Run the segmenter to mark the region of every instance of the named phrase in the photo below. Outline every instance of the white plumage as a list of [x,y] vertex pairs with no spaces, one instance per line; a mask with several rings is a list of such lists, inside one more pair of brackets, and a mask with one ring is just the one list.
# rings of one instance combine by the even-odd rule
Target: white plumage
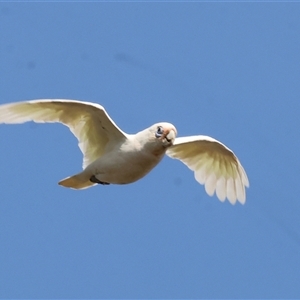
[[244,204],[246,199],[245,188],[249,186],[249,182],[246,174],[238,159],[232,151],[223,144],[216,140],[207,136],[200,135],[198,136],[180,137],[175,139],[174,144],[167,150],[166,154],[171,157],[181,160],[185,164],[194,172],[196,180],[201,184],[205,185],[205,189],[208,195],[212,196],[215,191],[219,200],[223,201],[227,198],[233,205],[237,200]]
[[126,134],[112,120],[101,105],[93,103],[60,99],[43,99],[0,105],[0,123],[14,124],[32,121],[40,123],[49,122],[59,122],[69,127],[78,140],[80,148],[83,154],[83,171],[60,181],[59,184],[69,188],[80,189],[87,188],[98,183],[105,184],[124,184],[133,182],[143,177],[157,165],[165,154],[173,158],[181,160],[185,164],[194,172],[196,180],[205,186],[206,193],[211,196],[216,192],[217,197],[222,201],[228,199],[233,205],[237,200],[244,205],[246,199],[245,188],[249,186],[248,178],[240,162],[233,152],[223,144],[213,138],[202,135],[176,138],[177,132],[175,127],[169,123],[158,123],[134,135]]

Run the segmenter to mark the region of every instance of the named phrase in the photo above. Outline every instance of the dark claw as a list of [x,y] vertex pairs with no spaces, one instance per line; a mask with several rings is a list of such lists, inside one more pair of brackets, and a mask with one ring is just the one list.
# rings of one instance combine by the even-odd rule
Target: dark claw
[[94,183],[105,185],[109,185],[111,183],[103,182],[101,181],[96,178],[94,174],[93,176],[91,176],[90,180],[93,184]]

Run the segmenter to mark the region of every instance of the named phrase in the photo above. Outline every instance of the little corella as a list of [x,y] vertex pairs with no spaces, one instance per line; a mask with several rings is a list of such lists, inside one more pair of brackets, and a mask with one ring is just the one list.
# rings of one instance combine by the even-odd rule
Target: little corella
[[240,162],[233,152],[223,144],[213,138],[201,135],[184,137],[176,137],[178,131],[172,124],[164,122],[155,124],[135,134],[127,134],[120,129],[109,116],[103,107],[98,104],[73,100],[55,99],[43,99],[0,105],[0,123],[12,124],[33,121],[38,123],[51,122],[59,122],[67,126],[76,137],[83,155],[83,171],[60,181],[60,185],[75,189],[84,189],[97,184],[126,184],[134,182],[142,178],[158,164],[165,154],[181,161],[189,167],[194,172],[196,180],[205,186],[206,193],[211,196],[216,192],[217,197],[222,201],[228,199],[233,205],[237,200],[244,205],[246,199],[245,188],[249,186],[248,178]]

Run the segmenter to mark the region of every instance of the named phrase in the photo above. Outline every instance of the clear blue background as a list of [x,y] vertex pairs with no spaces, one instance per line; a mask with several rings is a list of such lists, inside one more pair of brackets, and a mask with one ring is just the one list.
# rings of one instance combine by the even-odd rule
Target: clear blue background
[[246,170],[250,180],[246,205],[223,203],[206,195],[204,188],[195,181],[192,172],[183,164],[167,157],[146,177],[130,186],[99,186],[83,191],[75,191],[57,186],[59,180],[81,170],[82,156],[74,136],[61,124],[0,125],[0,298],[42,297],[111,298],[165,298],[300,297],[300,195],[299,172],[300,52],[300,3],[139,3],[0,3],[0,103],[43,98],[65,98],[92,101],[102,104],[118,125],[127,133],[135,133],[159,121],[174,123],[180,136],[203,134],[217,138],[235,151]]

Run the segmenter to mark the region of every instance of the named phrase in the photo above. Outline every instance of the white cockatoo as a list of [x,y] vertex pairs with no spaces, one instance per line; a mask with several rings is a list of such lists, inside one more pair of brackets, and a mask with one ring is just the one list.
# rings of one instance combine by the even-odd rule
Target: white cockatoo
[[245,188],[249,186],[248,178],[239,160],[231,150],[218,141],[210,137],[201,135],[176,138],[177,130],[172,124],[164,122],[155,124],[135,134],[127,134],[120,129],[109,116],[101,105],[94,103],[60,99],[43,99],[0,105],[0,123],[12,124],[33,121],[38,123],[51,122],[59,122],[67,126],[76,137],[83,155],[83,171],[60,181],[60,185],[75,189],[85,189],[97,184],[125,184],[134,182],[142,178],[158,164],[165,154],[181,161],[194,171],[196,180],[201,184],[205,185],[206,192],[211,196],[216,192],[217,197],[222,201],[228,199],[233,205],[237,200],[244,205],[246,199]]

